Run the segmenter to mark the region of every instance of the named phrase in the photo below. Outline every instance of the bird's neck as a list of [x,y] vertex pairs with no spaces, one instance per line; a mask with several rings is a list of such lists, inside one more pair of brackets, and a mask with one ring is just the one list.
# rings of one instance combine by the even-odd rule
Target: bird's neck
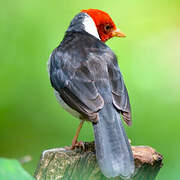
[[79,13],[79,14],[75,16],[73,20],[71,22],[69,27],[68,28],[67,32],[74,31],[78,32],[85,31],[90,34],[94,36],[99,39],[100,39],[96,26],[93,20],[88,14],[84,13]]

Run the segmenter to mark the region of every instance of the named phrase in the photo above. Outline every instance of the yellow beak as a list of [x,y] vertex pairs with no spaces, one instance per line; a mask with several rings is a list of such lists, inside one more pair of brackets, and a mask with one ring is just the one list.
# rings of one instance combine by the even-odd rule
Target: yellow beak
[[112,36],[115,37],[126,37],[126,35],[118,29],[117,29],[113,31],[112,32]]

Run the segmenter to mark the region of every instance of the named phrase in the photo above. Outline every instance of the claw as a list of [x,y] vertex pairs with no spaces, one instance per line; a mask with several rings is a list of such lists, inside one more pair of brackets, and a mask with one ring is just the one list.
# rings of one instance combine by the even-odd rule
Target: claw
[[76,148],[83,148],[81,149],[85,150],[85,145],[83,141],[78,141],[80,142],[77,142],[70,146],[65,146],[64,148],[67,150],[74,150]]
[[80,142],[76,142],[75,147],[82,148],[84,151],[85,149],[85,145],[83,141],[78,141]]

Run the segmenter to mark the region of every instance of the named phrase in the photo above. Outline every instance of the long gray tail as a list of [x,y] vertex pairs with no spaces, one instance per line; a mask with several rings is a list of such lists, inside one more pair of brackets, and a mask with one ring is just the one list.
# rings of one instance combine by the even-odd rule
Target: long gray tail
[[97,124],[93,124],[94,131],[95,137],[96,155],[98,162],[100,168],[103,174],[107,177],[113,177],[120,176],[124,178],[130,178],[134,171],[134,161],[132,153],[131,148],[124,130],[119,114],[112,104],[106,104],[99,112],[99,120]]

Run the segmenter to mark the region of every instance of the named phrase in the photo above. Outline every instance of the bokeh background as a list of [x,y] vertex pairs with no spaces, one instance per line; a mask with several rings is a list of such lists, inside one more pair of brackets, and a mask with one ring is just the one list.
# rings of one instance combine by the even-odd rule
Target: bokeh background
[[[86,1],[82,0],[73,1],[57,0],[52,1],[42,0],[38,1],[34,0],[28,1],[18,0],[14,1],[10,0],[4,1],[1,0],[0,13],[0,157],[20,158],[26,155],[32,155],[32,161],[28,163],[24,164],[24,168],[32,174],[33,174],[38,162],[41,152],[46,149],[69,145],[78,125],[78,121],[62,109],[57,102],[54,95],[53,90],[50,85],[46,64],[50,54],[55,47],[59,44],[63,37],[64,33],[73,17],[82,9],[93,8],[97,8],[105,11],[109,13],[116,24],[123,32],[127,34],[127,38],[121,39],[115,38],[108,41],[107,43],[114,51],[117,54],[120,67],[124,77],[129,93],[132,106],[133,116],[133,127],[126,127],[127,134],[131,140],[133,145],[150,145],[164,155],[164,165],[156,179],[161,180],[180,179],[180,95],[180,0],[149,0],[130,1],[114,0],[111,1],[95,0]],[[84,141],[89,141],[93,140],[93,135],[92,128],[90,123],[86,123],[81,132],[80,139]]]

